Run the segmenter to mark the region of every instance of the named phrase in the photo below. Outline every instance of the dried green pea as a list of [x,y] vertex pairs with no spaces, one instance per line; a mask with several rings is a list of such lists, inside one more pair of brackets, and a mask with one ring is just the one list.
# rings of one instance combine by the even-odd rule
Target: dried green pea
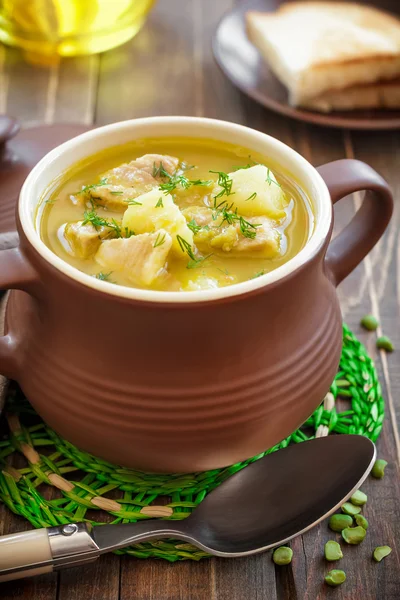
[[292,549],[289,547],[282,546],[274,550],[272,558],[274,563],[278,565],[285,565],[290,564],[292,559],[293,553]]
[[346,514],[351,516],[355,516],[357,514],[361,512],[361,508],[358,506],[356,506],[349,502],[345,502],[341,507],[341,510]]
[[370,315],[365,315],[361,320],[360,324],[366,329],[370,331],[373,331],[377,329],[379,325],[378,321],[373,315],[369,314]]
[[340,532],[347,527],[351,527],[353,524],[353,520],[351,516],[346,514],[342,514],[338,513],[340,514],[335,514],[330,517],[328,525],[330,529],[336,532]]
[[344,583],[346,579],[346,575],[344,571],[340,570],[331,570],[325,577],[325,582],[330,586],[335,587]]
[[354,516],[356,523],[356,524],[362,527],[366,530],[368,529],[369,525],[368,521],[367,520],[363,515],[359,514],[358,514]]
[[360,490],[358,490],[350,497],[350,502],[354,505],[358,506],[362,506],[366,504],[367,500],[368,499],[366,494]]
[[344,540],[349,544],[353,545],[357,545],[361,543],[364,539],[366,535],[366,530],[360,526],[356,526],[358,527],[345,528],[341,533]]
[[373,557],[376,562],[381,562],[383,558],[384,558],[389,555],[392,551],[392,549],[388,546],[380,546],[382,547],[377,547],[375,548],[373,553]]
[[324,553],[326,560],[331,561],[335,561],[340,559],[343,558],[343,554],[340,546],[338,542],[330,540],[331,541],[326,542],[324,549]]
[[388,463],[383,459],[377,459],[375,462],[373,467],[371,471],[371,475],[375,478],[382,479],[384,476],[385,467],[386,467]]
[[394,350],[394,346],[392,342],[389,337],[385,336],[382,336],[377,339],[376,344],[376,345],[379,349],[383,349],[389,352],[391,352]]

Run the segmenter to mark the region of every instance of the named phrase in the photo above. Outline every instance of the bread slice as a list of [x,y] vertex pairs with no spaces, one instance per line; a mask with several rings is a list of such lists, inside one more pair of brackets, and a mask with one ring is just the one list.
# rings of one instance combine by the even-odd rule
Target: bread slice
[[372,84],[358,85],[342,90],[335,90],[326,92],[317,97],[304,102],[303,107],[322,112],[330,112],[336,110],[344,111],[358,109],[400,109],[400,79],[395,80],[380,82]]
[[[397,18],[372,7],[346,2],[294,2],[282,5],[275,13],[263,13],[251,11],[246,14],[247,30],[249,38],[259,50],[275,74],[288,87],[290,104],[297,106],[313,106],[313,100],[327,93],[331,94],[335,91],[384,80],[391,80],[400,76],[400,22]],[[332,105],[340,101],[336,98],[332,101]]]

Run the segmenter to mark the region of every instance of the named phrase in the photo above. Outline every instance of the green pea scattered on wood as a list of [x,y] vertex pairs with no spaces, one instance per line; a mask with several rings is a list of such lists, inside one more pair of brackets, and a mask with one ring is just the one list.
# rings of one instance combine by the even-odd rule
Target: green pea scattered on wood
[[326,542],[324,550],[324,553],[326,560],[331,561],[336,561],[344,557],[340,546],[338,542],[330,540],[330,541]]
[[370,331],[374,331],[378,328],[379,324],[378,320],[373,315],[369,314],[370,315],[365,315],[361,320],[360,325],[361,323],[361,326]]
[[373,558],[376,562],[380,562],[393,551],[392,550],[389,546],[379,546],[381,547],[376,547],[373,552]]
[[283,546],[274,550],[272,557],[274,563],[281,566],[282,565],[287,565],[291,563],[293,555],[293,550],[289,547]]
[[388,464],[386,460],[382,459],[377,459],[375,462],[373,467],[371,471],[371,474],[374,478],[381,479],[384,477],[384,472],[387,465]]
[[394,350],[394,346],[392,342],[388,336],[382,336],[378,338],[376,342],[376,346],[380,349],[384,349],[388,352],[393,352]]
[[351,496],[350,501],[351,503],[356,506],[362,506],[366,504],[367,500],[367,495],[363,492],[360,490],[358,490]]
[[346,579],[346,575],[344,571],[340,570],[331,570],[330,572],[326,574],[325,578],[325,582],[330,586],[335,587],[344,583]]
[[353,545],[357,545],[361,543],[364,539],[366,535],[366,530],[360,526],[355,527],[349,527],[344,529],[341,533],[343,538],[348,544]]
[[369,525],[369,524],[366,518],[361,514],[358,514],[354,516],[354,517],[356,524],[362,527],[366,530],[368,529]]
[[358,506],[356,506],[350,502],[345,502],[341,507],[342,512],[348,515],[353,516],[361,512],[361,508]]
[[331,530],[336,532],[340,532],[347,527],[351,527],[353,524],[353,520],[351,516],[346,514],[335,514],[330,517],[328,525]]

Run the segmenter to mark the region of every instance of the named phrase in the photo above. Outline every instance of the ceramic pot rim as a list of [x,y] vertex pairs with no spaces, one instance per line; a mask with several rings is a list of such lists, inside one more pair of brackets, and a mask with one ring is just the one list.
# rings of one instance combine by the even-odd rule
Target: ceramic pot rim
[[[111,124],[88,131],[60,145],[43,157],[30,173],[21,189],[18,210],[21,226],[28,240],[42,258],[70,278],[101,293],[129,299],[149,302],[176,303],[206,302],[246,294],[275,283],[292,273],[314,257],[320,250],[329,234],[332,216],[332,205],[328,188],[317,170],[303,157],[284,143],[268,135],[241,125],[223,121],[198,117],[165,116],[136,119]],[[198,137],[233,143],[272,157],[303,183],[304,188],[311,198],[315,213],[315,229],[307,243],[297,255],[273,271],[255,279],[220,288],[187,292],[175,292],[146,290],[115,285],[95,278],[80,271],[60,258],[49,249],[40,238],[37,228],[36,208],[38,200],[53,180],[76,162],[102,149],[126,143],[136,138],[173,137]]]

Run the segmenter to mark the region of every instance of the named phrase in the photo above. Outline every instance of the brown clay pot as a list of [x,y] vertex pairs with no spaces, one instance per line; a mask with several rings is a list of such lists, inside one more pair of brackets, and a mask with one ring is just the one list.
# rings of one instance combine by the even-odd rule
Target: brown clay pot
[[[0,287],[23,291],[12,291],[7,311],[5,336],[0,339],[0,372],[17,380],[36,410],[53,429],[80,448],[118,464],[149,471],[195,471],[221,467],[249,457],[272,446],[301,425],[323,399],[335,375],[341,351],[342,324],[335,286],[349,274],[381,237],[392,214],[392,195],[386,182],[368,166],[356,160],[340,160],[315,170],[307,161],[278,140],[238,125],[213,120],[179,117],[145,119],[110,125],[84,134],[54,149],[29,174],[21,192],[18,211],[19,248],[0,252]],[[187,293],[146,291],[119,287],[87,276],[60,260],[41,242],[35,227],[35,206],[43,190],[64,168],[100,149],[142,137],[167,137],[172,135],[211,138],[232,142],[270,156],[294,175],[313,200],[316,219],[315,231],[304,249],[285,265],[255,280],[220,289]],[[367,190],[361,208],[343,232],[331,244],[332,204],[355,190]]]

